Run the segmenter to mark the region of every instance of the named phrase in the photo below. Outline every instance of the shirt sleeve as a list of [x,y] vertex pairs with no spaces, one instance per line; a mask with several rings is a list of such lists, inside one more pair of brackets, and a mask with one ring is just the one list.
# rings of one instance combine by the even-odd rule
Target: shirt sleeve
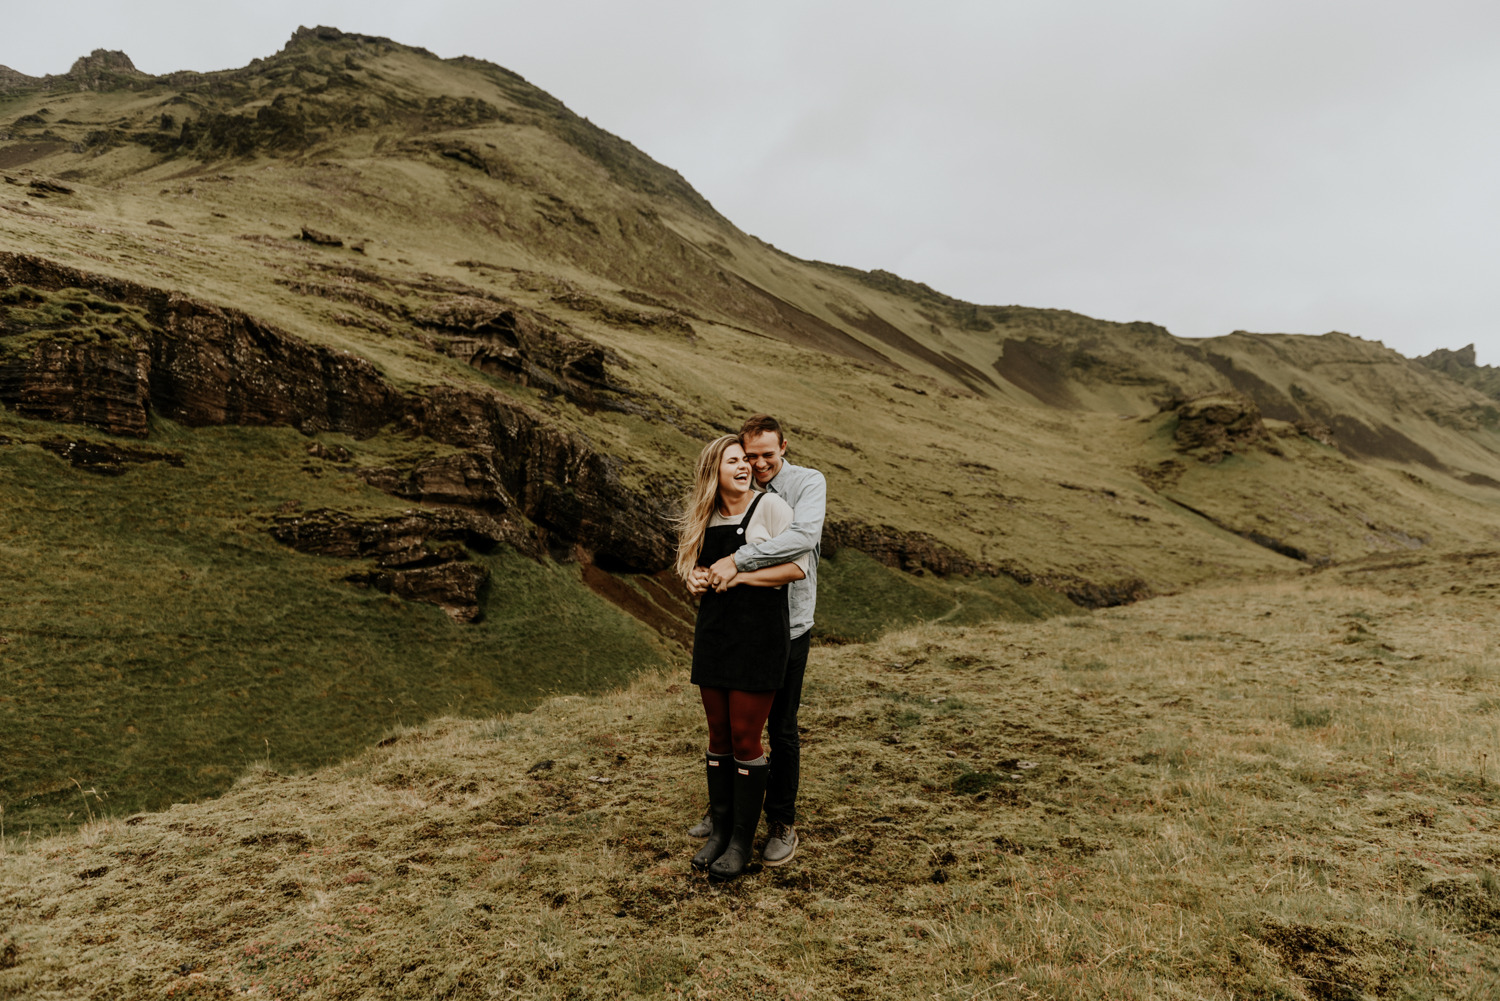
[[[753,524],[747,528],[746,542],[753,545],[767,542],[785,532],[793,524],[794,514],[790,506],[779,495],[771,494],[766,497],[757,508]],[[811,554],[805,553],[799,557],[784,562],[791,562],[800,567],[805,575],[809,570]]]
[[742,545],[734,554],[735,565],[742,571],[750,571],[797,560],[802,557],[810,557],[816,550],[820,541],[826,512],[826,481],[822,474],[814,470],[808,470],[808,479],[798,494],[791,524],[766,542]]

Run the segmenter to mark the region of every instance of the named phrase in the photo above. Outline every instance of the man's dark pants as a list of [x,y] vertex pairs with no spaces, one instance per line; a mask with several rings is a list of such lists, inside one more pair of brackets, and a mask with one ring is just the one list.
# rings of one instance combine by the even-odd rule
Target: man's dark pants
[[764,810],[768,823],[795,824],[800,772],[800,742],[798,732],[798,713],[810,646],[810,630],[792,640],[783,686],[775,696],[767,723],[770,768]]

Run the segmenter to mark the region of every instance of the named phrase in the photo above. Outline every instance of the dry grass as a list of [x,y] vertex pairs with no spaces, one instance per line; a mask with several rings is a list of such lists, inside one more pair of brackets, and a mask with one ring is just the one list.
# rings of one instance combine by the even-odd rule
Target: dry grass
[[715,888],[690,871],[684,827],[700,808],[701,710],[682,676],[648,676],[617,695],[555,698],[530,713],[483,721],[444,720],[402,733],[341,767],[293,777],[257,767],[222,799],[101,823],[37,843],[8,830],[1,870],[0,995],[42,998],[208,996],[320,997],[1125,998],[1492,998],[1500,987],[1495,944],[1500,927],[1500,766],[1500,679],[1481,581],[1500,581],[1489,564],[1429,563],[1417,588],[1399,572],[1313,576],[1296,582],[1197,592],[1091,615],[1021,626],[907,629],[871,644],[815,649],[806,700],[803,847],[795,863]]

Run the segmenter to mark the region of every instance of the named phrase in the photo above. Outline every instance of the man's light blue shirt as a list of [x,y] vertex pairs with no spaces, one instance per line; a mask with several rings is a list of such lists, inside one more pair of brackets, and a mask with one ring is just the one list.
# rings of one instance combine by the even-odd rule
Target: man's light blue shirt
[[736,565],[740,571],[751,571],[792,561],[806,555],[811,556],[805,578],[788,584],[788,595],[791,638],[797,638],[809,631],[814,623],[820,540],[826,513],[826,480],[819,471],[783,462],[781,470],[763,489],[778,494],[793,510],[793,522],[783,533],[762,543],[744,545],[733,554]]

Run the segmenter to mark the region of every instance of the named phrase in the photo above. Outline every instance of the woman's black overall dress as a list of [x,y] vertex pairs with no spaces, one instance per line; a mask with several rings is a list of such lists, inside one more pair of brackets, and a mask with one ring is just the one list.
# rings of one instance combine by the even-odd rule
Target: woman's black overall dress
[[[721,593],[711,589],[702,595],[696,621],[691,679],[693,685],[748,691],[770,691],[782,688],[790,645],[787,588],[740,585]],[[755,511],[765,494],[757,493],[738,523],[707,528],[697,565],[705,568],[736,551],[742,544]]]

